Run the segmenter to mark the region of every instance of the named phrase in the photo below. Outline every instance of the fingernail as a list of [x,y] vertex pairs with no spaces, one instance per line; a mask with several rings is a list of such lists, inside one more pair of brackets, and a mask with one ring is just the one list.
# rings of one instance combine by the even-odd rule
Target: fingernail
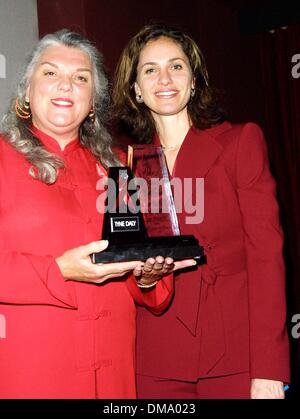
[[102,240],[98,243],[102,246],[100,247],[106,248],[108,245],[108,240]]

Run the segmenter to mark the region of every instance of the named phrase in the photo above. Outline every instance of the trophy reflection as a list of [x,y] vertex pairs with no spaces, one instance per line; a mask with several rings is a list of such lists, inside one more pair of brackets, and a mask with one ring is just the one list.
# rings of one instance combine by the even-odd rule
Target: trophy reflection
[[102,239],[110,241],[108,247],[102,252],[92,254],[92,262],[99,263],[139,260],[144,261],[148,258],[157,256],[170,257],[175,260],[194,259],[199,263],[205,262],[204,252],[197,239],[192,235],[180,235],[179,225],[165,158],[161,147],[152,145],[136,145],[128,147],[127,167],[109,167],[102,235]]

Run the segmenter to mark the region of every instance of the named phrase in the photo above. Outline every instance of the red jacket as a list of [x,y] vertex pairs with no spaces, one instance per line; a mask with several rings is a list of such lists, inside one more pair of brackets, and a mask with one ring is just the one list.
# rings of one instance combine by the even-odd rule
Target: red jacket
[[[178,154],[172,177],[185,178],[204,178],[204,221],[196,225],[186,223],[186,213],[178,214],[181,234],[194,234],[205,248],[208,263],[188,272],[177,274],[174,299],[168,310],[162,316],[154,316],[145,309],[138,309],[137,350],[137,372],[144,375],[194,381],[201,377],[219,376],[248,371],[251,377],[289,381],[289,356],[288,339],[285,323],[286,310],[284,265],[282,255],[282,232],[279,221],[274,180],[270,173],[265,142],[260,128],[252,123],[234,127],[226,122],[214,128],[203,130],[190,129]],[[191,195],[190,200],[196,201]]]
[[101,237],[102,214],[97,213],[96,199],[103,191],[96,190],[100,165],[87,149],[76,139],[68,144],[63,152],[54,139],[36,130],[37,134],[47,149],[63,158],[66,168],[60,171],[57,181],[51,185],[47,185],[29,176],[30,163],[0,137],[0,310],[1,320],[0,347],[0,398],[135,398],[135,357],[136,311],[133,297],[141,304],[152,304],[159,311],[170,294],[170,278],[158,284],[155,290],[142,294],[132,278],[109,281],[101,285],[64,280],[54,259],[68,249],[97,240]]

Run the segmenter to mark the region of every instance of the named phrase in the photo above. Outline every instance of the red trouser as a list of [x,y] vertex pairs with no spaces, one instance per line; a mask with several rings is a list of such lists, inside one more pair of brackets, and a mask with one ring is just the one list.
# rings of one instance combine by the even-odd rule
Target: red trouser
[[139,399],[250,399],[250,380],[249,373],[240,373],[240,374],[218,377],[200,379],[196,382],[190,382],[174,380],[164,379],[161,378],[137,375],[137,391]]

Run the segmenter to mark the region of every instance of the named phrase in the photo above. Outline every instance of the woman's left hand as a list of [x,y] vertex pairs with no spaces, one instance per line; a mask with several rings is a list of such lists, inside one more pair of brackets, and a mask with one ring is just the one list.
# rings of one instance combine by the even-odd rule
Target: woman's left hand
[[172,258],[168,257],[164,259],[162,256],[158,256],[155,258],[151,258],[147,259],[143,267],[134,269],[133,274],[137,277],[139,284],[146,285],[146,286],[156,282],[163,278],[164,276],[168,275],[177,270],[196,265],[196,261],[194,259],[190,259],[179,261],[174,262]]
[[277,381],[265,379],[252,379],[251,382],[251,399],[283,399],[286,397],[285,396],[283,388],[283,384],[281,381]]

